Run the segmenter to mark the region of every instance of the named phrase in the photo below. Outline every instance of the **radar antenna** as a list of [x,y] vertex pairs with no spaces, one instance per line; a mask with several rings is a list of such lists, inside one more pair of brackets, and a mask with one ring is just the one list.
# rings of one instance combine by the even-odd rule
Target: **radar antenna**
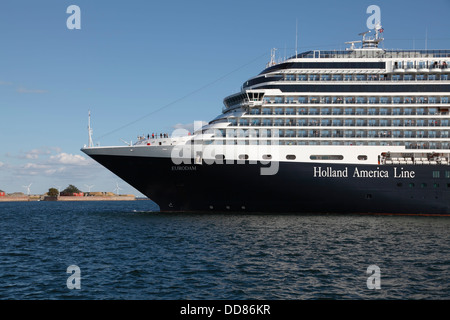
[[371,31],[364,32],[360,34],[363,38],[362,43],[363,41],[363,48],[368,48],[377,49],[380,42],[384,40],[384,38],[380,37],[380,34],[384,32],[384,30],[381,25],[379,21],[375,26],[374,31],[375,29],[375,36],[373,37],[367,37],[366,39],[366,35]]
[[345,44],[351,44],[351,47],[349,48],[346,49],[348,50],[354,50],[356,49],[355,44],[356,43],[361,43],[361,41],[348,41],[350,42],[345,42]]
[[367,35],[373,31],[371,30],[366,31],[358,34],[360,36],[362,36],[362,41],[350,41],[345,43],[347,44],[351,44],[351,47],[346,49],[347,50],[356,50],[355,43],[359,43],[362,42],[362,49],[378,49],[378,44],[385,39],[380,36],[384,31],[380,21],[378,21],[374,27],[375,32],[375,36],[369,36]]
[[363,37],[364,40],[366,34],[370,33],[371,31],[370,30],[368,31],[357,34]]

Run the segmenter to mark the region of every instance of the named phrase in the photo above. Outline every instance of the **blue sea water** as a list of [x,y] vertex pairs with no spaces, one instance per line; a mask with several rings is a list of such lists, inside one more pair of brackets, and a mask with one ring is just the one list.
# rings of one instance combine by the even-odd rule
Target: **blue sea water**
[[[275,215],[163,213],[153,212],[158,208],[150,201],[107,202],[32,202],[0,203],[0,299],[46,300],[51,299],[77,299],[222,300],[266,299],[270,300],[355,299],[450,299],[450,217],[440,217],[335,215]],[[80,269],[79,289],[68,289],[67,280],[73,275],[66,270],[73,264]],[[368,289],[367,279],[373,275],[366,270],[374,264],[378,267],[380,289]]]

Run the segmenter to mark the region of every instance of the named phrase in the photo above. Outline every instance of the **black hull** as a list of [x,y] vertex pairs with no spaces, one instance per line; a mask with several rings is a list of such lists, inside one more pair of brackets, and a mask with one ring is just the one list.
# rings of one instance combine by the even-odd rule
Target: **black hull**
[[286,162],[280,163],[277,175],[260,175],[261,163],[199,165],[191,164],[175,165],[170,158],[135,157],[103,155],[91,155],[91,157],[157,203],[162,211],[195,211],[199,212],[212,211],[277,213],[334,213],[411,214],[450,215],[450,179],[446,178],[450,170],[450,166],[432,165],[404,165],[390,166],[304,163]]

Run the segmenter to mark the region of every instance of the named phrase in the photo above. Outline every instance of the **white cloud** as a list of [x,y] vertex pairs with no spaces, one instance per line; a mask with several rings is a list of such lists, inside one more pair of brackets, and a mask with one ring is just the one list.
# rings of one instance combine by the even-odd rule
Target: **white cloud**
[[65,167],[60,167],[58,168],[53,168],[44,170],[44,173],[47,175],[52,175],[56,174],[63,173],[67,170],[66,169]]
[[18,170],[19,170],[21,174],[26,175],[34,175],[32,176],[38,175],[45,171],[46,169],[47,171],[50,167],[49,165],[36,163],[27,163],[24,165],[20,166],[15,169]]
[[78,165],[82,166],[90,164],[91,163],[87,159],[80,155],[75,155],[62,152],[56,155],[53,155],[49,157],[49,163],[61,164],[68,165]]
[[44,148],[42,149],[34,149],[30,151],[24,153],[24,158],[29,159],[35,159],[39,158],[40,155],[46,155],[51,154],[51,152],[48,148]]
[[42,148],[38,148],[27,151],[20,151],[20,153],[16,155],[12,154],[9,152],[6,153],[5,156],[11,158],[34,160],[39,158],[42,156],[50,155],[54,152],[60,152],[61,150],[60,148],[54,147],[40,147]]
[[[61,149],[56,147],[45,147],[23,152],[17,156],[7,155],[10,157],[27,160],[27,163],[17,163],[8,167],[14,171],[16,176],[43,176],[62,177],[92,175],[96,169],[95,163],[92,159],[84,157],[80,155],[61,152]],[[81,168],[85,168],[82,171]]]
[[49,167],[48,165],[42,164],[32,163],[28,163],[23,166],[24,169],[44,169]]
[[28,154],[26,154],[25,157],[27,159],[36,159],[38,158],[38,154],[30,153]]
[[[91,185],[95,184],[97,189],[103,191],[112,191],[118,178],[113,174],[92,159],[86,156],[68,152],[62,152],[62,148],[52,147],[43,147],[31,150],[21,151],[15,154],[9,152],[6,156],[13,160],[5,162],[0,162],[0,188],[8,192],[23,191],[23,186],[33,182],[33,188],[32,193],[44,193],[51,187],[59,186],[62,188],[70,184],[80,187],[87,184]],[[133,189],[126,190],[123,185],[125,193],[135,193],[139,194],[139,192]]]

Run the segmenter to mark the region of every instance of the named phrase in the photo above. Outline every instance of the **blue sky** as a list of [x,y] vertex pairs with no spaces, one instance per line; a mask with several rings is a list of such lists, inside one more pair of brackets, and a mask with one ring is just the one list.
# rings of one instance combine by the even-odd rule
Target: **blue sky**
[[[67,187],[70,183],[87,192],[87,185],[94,185],[92,191],[113,191],[118,182],[122,193],[140,194],[130,186],[85,156],[80,150],[87,141],[87,118],[90,109],[94,142],[103,145],[121,145],[123,140],[136,140],[137,135],[155,132],[172,132],[175,127],[188,126],[195,121],[209,121],[220,113],[224,96],[237,92],[244,81],[260,72],[269,60],[271,48],[277,48],[277,58],[294,54],[296,27],[298,22],[298,52],[314,49],[344,49],[346,41],[359,40],[358,33],[366,31],[367,7],[374,4],[380,7],[386,49],[425,49],[425,38],[429,49],[450,49],[450,0],[414,1],[283,1],[247,0],[233,1],[158,1],[132,0],[128,1],[44,0],[38,1],[2,0],[0,4],[0,189],[9,192],[27,192],[23,186],[32,183],[31,193],[44,193],[51,187]],[[69,30],[65,23],[70,16],[65,10],[72,4],[81,8],[81,30]]]

